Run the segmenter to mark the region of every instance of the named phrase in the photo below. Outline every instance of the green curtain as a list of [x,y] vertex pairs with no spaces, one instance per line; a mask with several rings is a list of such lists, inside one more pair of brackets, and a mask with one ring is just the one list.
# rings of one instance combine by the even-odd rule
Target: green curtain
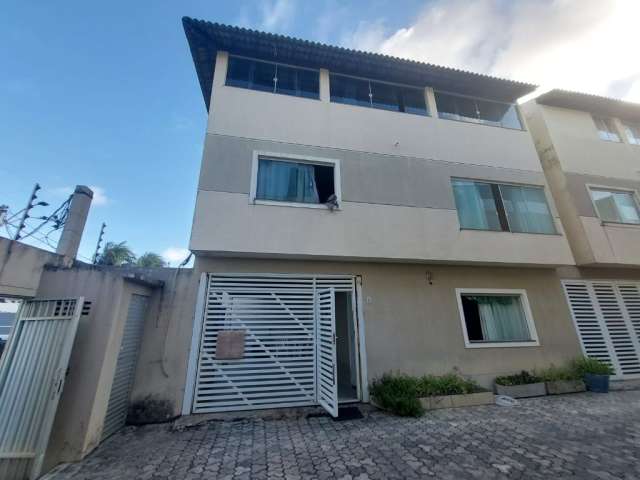
[[320,203],[315,179],[314,167],[310,164],[265,159],[261,158],[259,162],[256,198],[263,200],[270,200],[301,203]]

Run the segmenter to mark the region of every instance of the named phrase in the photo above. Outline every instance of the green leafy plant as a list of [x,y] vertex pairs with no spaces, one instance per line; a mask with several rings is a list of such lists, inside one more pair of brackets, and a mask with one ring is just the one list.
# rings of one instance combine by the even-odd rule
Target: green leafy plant
[[418,396],[422,397],[435,396],[455,395],[464,394],[476,393],[484,390],[472,380],[467,379],[456,373],[450,373],[442,376],[426,375],[418,379]]
[[523,370],[520,373],[512,375],[504,376],[500,376],[495,378],[495,383],[499,385],[506,386],[524,385],[529,384],[538,383],[542,381],[541,378],[527,371]]
[[601,361],[591,357],[582,356],[575,359],[571,362],[570,367],[580,379],[586,374],[605,375],[612,375],[614,372],[611,366]]
[[400,416],[405,416],[418,417],[424,414],[424,410],[418,398],[418,379],[409,375],[399,374],[390,374],[388,373],[373,381],[370,391],[371,394],[378,405]]
[[563,366],[558,366],[552,365],[547,368],[540,370],[535,370],[534,375],[547,382],[560,381],[567,381],[578,380],[582,378],[582,375],[578,374],[575,369],[571,368],[571,365]]

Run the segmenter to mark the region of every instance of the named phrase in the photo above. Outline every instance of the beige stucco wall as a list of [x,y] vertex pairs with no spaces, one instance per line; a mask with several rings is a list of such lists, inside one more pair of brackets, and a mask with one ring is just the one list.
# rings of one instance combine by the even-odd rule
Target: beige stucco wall
[[[488,386],[496,375],[560,363],[579,354],[580,349],[558,278],[553,269],[531,269],[447,266],[435,265],[355,263],[242,259],[221,259],[198,257],[195,267],[197,271],[221,272],[320,273],[354,274],[362,276],[364,320],[369,381],[387,371],[399,371],[415,374],[431,373],[442,374],[455,368]],[[529,347],[466,349],[454,288],[499,288],[526,289],[541,346]],[[182,350],[181,355],[188,350],[188,343],[176,343],[171,346]],[[427,272],[431,273],[433,285],[427,282]]]
[[68,373],[56,415],[45,460],[45,471],[61,462],[80,460],[94,449],[99,443],[115,369],[130,298],[133,293],[150,296],[153,292],[150,288],[127,281],[119,274],[110,270],[86,269],[45,270],[36,295],[41,298],[77,297],[83,296],[87,302],[91,302],[90,314],[81,317],[73,346]]
[[31,297],[35,295],[45,265],[62,265],[63,257],[48,251],[0,237],[0,296]]
[[588,185],[640,191],[640,147],[623,143],[606,142],[599,138],[590,113],[540,105],[533,100],[522,106],[522,111],[535,142],[536,148],[573,254],[578,265],[624,266],[640,266],[640,226],[602,222],[598,217],[589,195]]

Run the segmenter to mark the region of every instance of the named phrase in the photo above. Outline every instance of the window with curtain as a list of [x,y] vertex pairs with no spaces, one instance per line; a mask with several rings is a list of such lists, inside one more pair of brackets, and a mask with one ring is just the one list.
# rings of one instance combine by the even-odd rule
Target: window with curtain
[[326,203],[331,195],[335,195],[334,174],[334,165],[329,165],[298,162],[281,159],[259,157],[258,162],[258,167],[256,187],[256,199],[274,201],[294,203],[319,204]]
[[274,93],[308,98],[319,99],[319,71],[245,58],[230,56],[227,69],[226,85]]
[[625,133],[629,143],[635,145],[640,145],[640,124],[635,124],[624,122],[623,125]]
[[330,74],[330,98],[331,102],[362,106],[393,111],[422,115],[429,115],[423,89],[357,78],[336,74]]
[[628,191],[607,190],[598,188],[590,188],[590,193],[600,219],[606,222],[612,222],[630,224],[640,224],[640,210],[634,192]]
[[595,116],[592,116],[597,129],[600,139],[607,141],[616,142],[621,142],[620,137],[613,121],[614,119]]
[[547,203],[543,187],[508,185],[460,179],[453,179],[452,184],[455,202],[461,228],[468,229],[550,234],[556,234],[555,224]]
[[522,301],[522,294],[487,294],[461,293],[460,297],[464,322],[468,340],[472,344],[510,342],[535,342],[536,340],[532,334]]
[[439,118],[496,126],[505,128],[522,130],[522,126],[515,104],[473,98],[473,97],[455,95],[436,91],[434,92]]

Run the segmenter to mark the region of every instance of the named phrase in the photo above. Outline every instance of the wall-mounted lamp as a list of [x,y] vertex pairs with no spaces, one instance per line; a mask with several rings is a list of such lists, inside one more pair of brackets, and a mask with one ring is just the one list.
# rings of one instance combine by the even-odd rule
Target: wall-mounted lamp
[[431,272],[429,271],[427,271],[426,274],[427,281],[429,285],[433,285],[433,276]]

